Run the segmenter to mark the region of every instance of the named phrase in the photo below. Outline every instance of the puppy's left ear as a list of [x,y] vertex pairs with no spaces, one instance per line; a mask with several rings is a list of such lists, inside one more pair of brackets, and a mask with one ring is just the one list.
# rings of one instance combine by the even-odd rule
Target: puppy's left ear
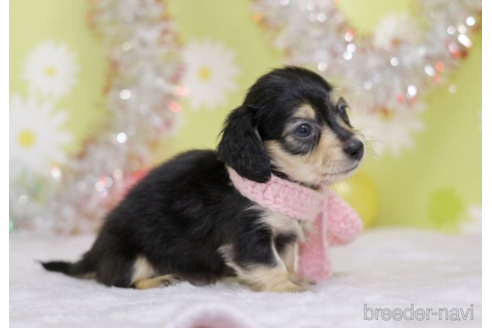
[[219,158],[227,165],[234,169],[239,175],[249,180],[262,183],[267,182],[271,177],[271,170],[269,157],[264,148],[256,127],[255,113],[256,109],[243,106],[233,110],[226,119],[222,133],[222,137],[217,150]]

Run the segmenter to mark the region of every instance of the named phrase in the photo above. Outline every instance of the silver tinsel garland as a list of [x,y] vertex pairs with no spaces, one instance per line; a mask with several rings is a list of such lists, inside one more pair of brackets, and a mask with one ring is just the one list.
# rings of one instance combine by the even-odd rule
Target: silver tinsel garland
[[480,23],[481,0],[417,0],[419,10],[418,16],[424,23],[422,28],[417,23],[414,31],[410,30],[408,34],[417,33],[420,28],[422,32],[421,40],[405,36],[391,47],[383,49],[376,46],[373,37],[359,35],[339,9],[334,0],[255,0],[253,5],[254,19],[273,32],[276,45],[285,51],[285,58],[288,64],[312,67],[330,81],[339,81],[340,86],[347,91],[357,93],[350,102],[355,110],[370,112],[380,109],[391,110],[397,107],[407,106],[411,108],[413,102],[431,86],[443,83],[444,74],[457,67],[458,59],[466,56],[468,48],[472,46],[471,33]]
[[51,172],[52,179],[47,180],[25,174],[23,180],[11,181],[10,196],[10,211],[11,227],[45,231],[55,231],[65,233],[92,231],[98,227],[107,211],[119,200],[133,174],[151,166],[151,148],[172,127],[181,108],[176,99],[185,93],[185,89],[178,84],[183,68],[179,55],[179,48],[174,24],[166,15],[165,7],[160,0],[104,0],[93,2],[89,21],[102,41],[110,63],[110,74],[107,89],[108,120],[95,136],[84,143],[82,152],[62,167],[52,167]]

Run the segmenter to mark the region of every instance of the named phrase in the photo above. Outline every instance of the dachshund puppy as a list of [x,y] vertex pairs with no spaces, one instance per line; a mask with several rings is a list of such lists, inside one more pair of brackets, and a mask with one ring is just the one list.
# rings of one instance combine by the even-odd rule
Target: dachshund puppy
[[242,105],[231,112],[225,122],[217,150],[197,150],[183,153],[154,169],[132,189],[121,203],[109,213],[93,246],[77,263],[57,262],[42,263],[45,269],[81,278],[93,278],[108,286],[143,289],[167,286],[182,280],[197,284],[209,283],[232,276],[258,291],[289,292],[305,291],[306,287],[294,272],[293,256],[295,242],[303,240],[307,227],[294,219],[277,214],[242,196],[230,181],[228,167],[233,169],[242,177],[263,184],[274,175],[316,190],[322,185],[333,183],[350,175],[357,169],[364,155],[364,144],[352,127],[347,116],[347,104],[322,77],[309,70],[293,67],[274,70],[263,76],[250,88]]

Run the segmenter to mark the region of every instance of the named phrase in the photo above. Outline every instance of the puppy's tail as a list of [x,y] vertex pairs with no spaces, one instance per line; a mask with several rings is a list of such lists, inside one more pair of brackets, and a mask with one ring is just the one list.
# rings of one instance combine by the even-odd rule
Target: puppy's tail
[[89,263],[86,258],[74,263],[69,262],[61,261],[39,262],[47,271],[55,272],[59,272],[69,276],[76,277],[82,277],[95,271],[95,267]]
[[67,275],[71,275],[70,272],[73,265],[73,263],[60,261],[53,261],[49,262],[40,262],[40,263],[43,267],[45,269],[48,271],[57,272],[63,273]]

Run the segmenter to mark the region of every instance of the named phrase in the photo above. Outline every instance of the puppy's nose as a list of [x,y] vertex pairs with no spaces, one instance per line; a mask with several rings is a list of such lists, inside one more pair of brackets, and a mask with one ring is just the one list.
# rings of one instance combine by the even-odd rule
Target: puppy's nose
[[345,153],[346,153],[352,158],[356,160],[360,160],[362,157],[364,153],[364,147],[363,143],[359,140],[354,138],[355,139],[349,139],[349,140],[345,142],[343,149]]

